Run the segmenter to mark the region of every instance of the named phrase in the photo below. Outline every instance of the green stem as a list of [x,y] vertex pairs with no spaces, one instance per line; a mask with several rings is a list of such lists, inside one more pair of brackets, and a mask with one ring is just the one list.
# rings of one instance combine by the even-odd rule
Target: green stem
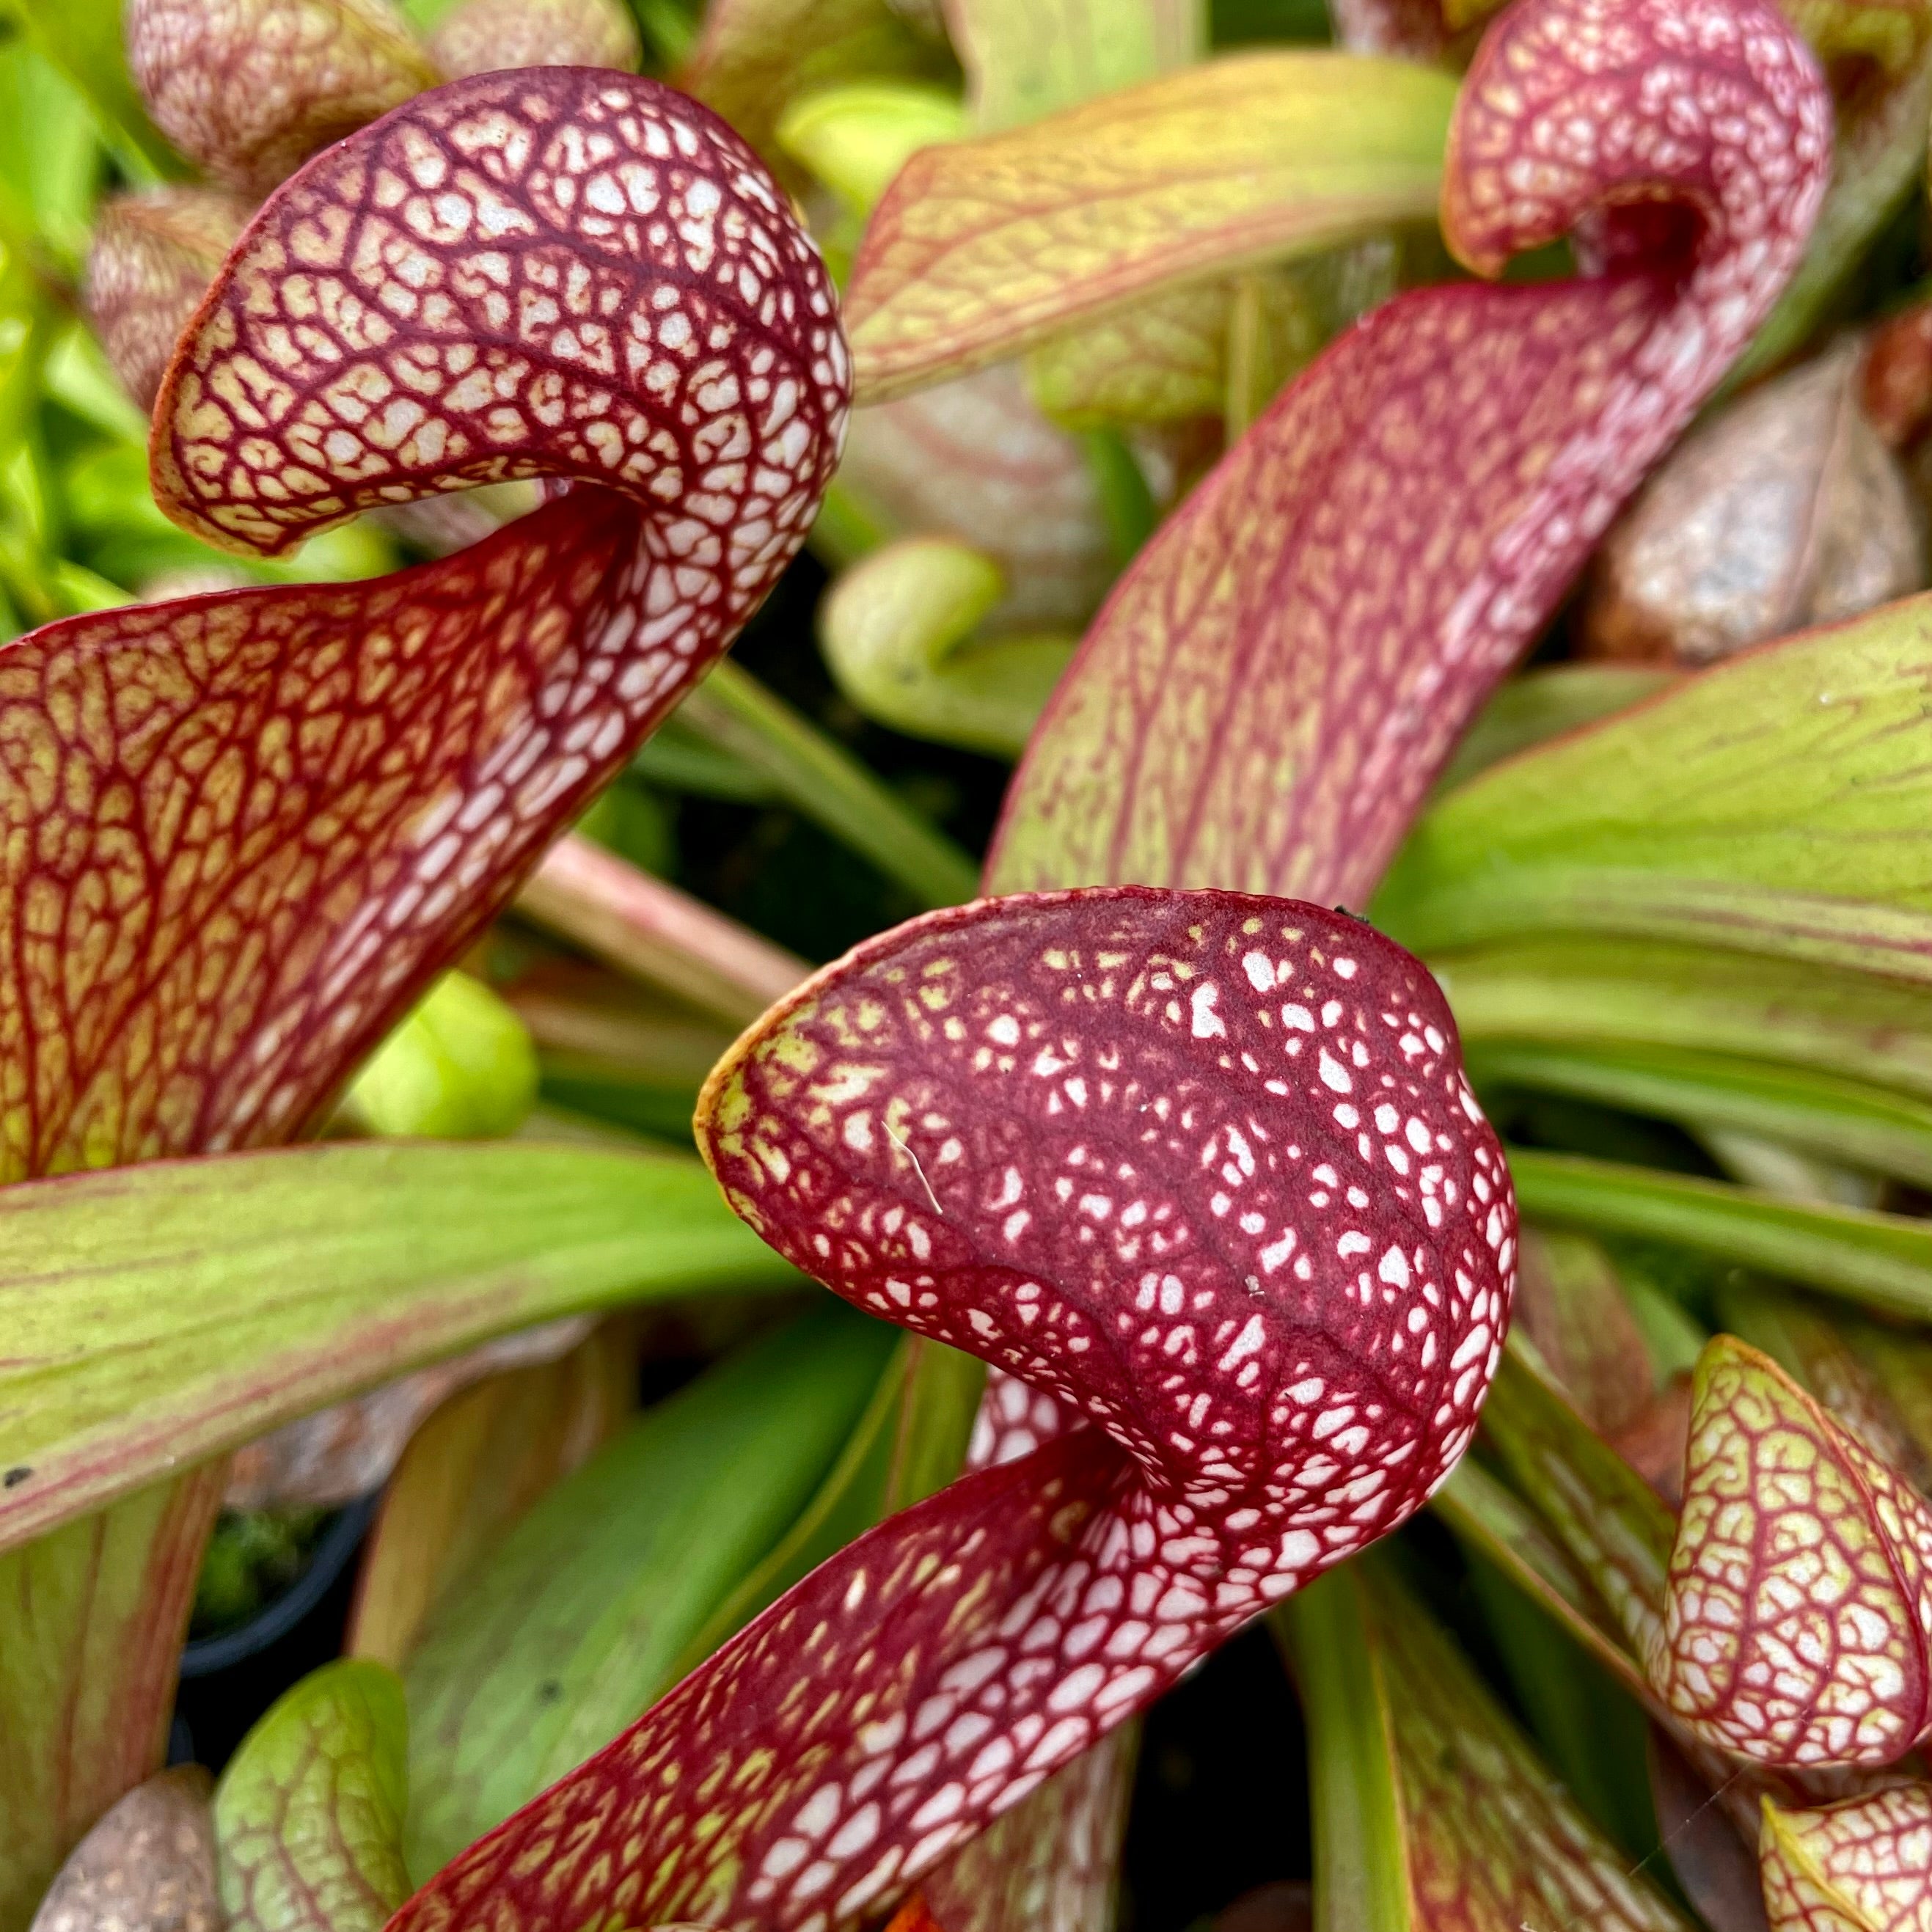
[[1564,1154],[1512,1148],[1508,1157],[1519,1204],[1526,1216],[1610,1234],[1658,1240],[1797,1282],[1889,1316],[1922,1322],[1932,1319],[1932,1232],[1922,1220],[1874,1210],[1796,1203],[1728,1184]]
[[963,903],[979,894],[978,868],[968,854],[917,814],[862,764],[729,658],[721,661],[681,704],[676,716],[710,742],[762,772],[794,807],[866,858],[929,908]]
[[1317,1932],[1412,1932],[1406,1827],[1387,1691],[1355,1570],[1334,1571],[1283,1600],[1270,1617],[1300,1694],[1307,1734],[1310,1786],[1314,1841],[1314,1924]]

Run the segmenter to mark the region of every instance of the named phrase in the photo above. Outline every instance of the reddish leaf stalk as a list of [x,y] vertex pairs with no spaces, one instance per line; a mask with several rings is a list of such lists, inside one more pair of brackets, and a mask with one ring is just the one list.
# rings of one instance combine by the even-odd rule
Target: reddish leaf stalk
[[544,856],[518,896],[518,908],[525,915],[627,972],[738,1025],[745,1025],[798,986],[811,970],[806,962],[578,834],[560,838]]
[[[837,456],[848,365],[822,265],[751,151],[704,110],[647,81],[554,69],[470,82],[425,95],[331,151],[270,198],[204,302],[159,404],[158,448],[185,493],[160,501],[232,548],[280,548],[357,509],[501,476],[566,473],[592,483],[458,556],[370,584],[242,591],[55,623],[0,652],[0,897],[1,1179],[290,1139],[322,1118],[358,1060],[507,899],[549,840],[728,642],[798,546]],[[21,1778],[68,1793],[51,1856],[156,1762],[195,1568],[221,1486],[213,1468],[22,1552],[82,1603],[112,1557],[140,1586],[138,1666],[103,1671],[100,1648],[127,1648],[120,1606],[29,1635],[6,1706]],[[111,1709],[118,1751],[62,1721],[57,1670],[122,1687]],[[187,34],[232,25],[236,9],[196,6],[173,15]]]
[[1570,234],[1590,273],[1583,279],[1520,286],[1442,286],[1400,297],[1336,342],[1260,419],[1123,578],[1059,686],[1008,797],[990,875],[1001,890],[1024,890],[1057,876],[1218,886],[1362,903],[1471,715],[1536,635],[1613,514],[1745,344],[1800,258],[1830,166],[1830,100],[1810,54],[1761,0],[1540,0],[1504,15],[1484,41],[1460,98],[1443,182],[1444,232],[1462,260],[1490,275],[1520,251]]

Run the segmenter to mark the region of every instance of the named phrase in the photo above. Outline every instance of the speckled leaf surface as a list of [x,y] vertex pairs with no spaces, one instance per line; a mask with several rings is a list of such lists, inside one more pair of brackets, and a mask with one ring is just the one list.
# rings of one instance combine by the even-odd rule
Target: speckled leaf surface
[[877,402],[1010,356],[1054,333],[1168,286],[1271,256],[1313,250],[1388,222],[1424,217],[1434,207],[1454,85],[1424,69],[1330,53],[1281,52],[1228,57],[1112,94],[1006,132],[922,150],[908,163],[875,208],[847,290],[846,312],[862,400]]
[[226,1449],[298,1414],[492,1335],[598,1305],[712,1288],[782,1288],[797,1278],[732,1220],[696,1163],[678,1156],[518,1142],[460,1147],[369,1142],[145,1166],[124,1172],[16,1184],[0,1218],[0,1288],[8,1310],[9,1354],[0,1372],[0,1549],[30,1538],[196,1458]]
[[[1514,10],[1492,28],[1459,99],[1442,194],[1444,232],[1466,262],[1492,274],[1514,254],[1574,231],[1592,277],[1528,286],[1424,289],[1387,304],[1310,366],[1235,447],[1123,578],[1059,688],[1008,798],[990,880],[1004,890],[1067,877],[1222,885],[1359,904],[1375,883],[1465,722],[1537,632],[1617,507],[1722,374],[1798,261],[1829,163],[1829,102],[1810,55],[1768,6],[1652,0],[1556,0]],[[1666,119],[1657,103],[1697,102],[1692,120]],[[1659,216],[1659,199],[1685,205],[1686,220]]]
[[128,0],[123,19],[130,69],[154,120],[177,147],[219,177],[247,191],[266,192],[311,154],[398,105],[439,78],[428,56],[388,0]]
[[215,190],[177,186],[115,196],[104,202],[96,213],[87,274],[86,301],[88,317],[117,373],[143,408],[151,406],[180,331],[197,307],[250,212],[244,200]]
[[454,556],[368,584],[242,592],[73,620],[22,639],[0,662],[0,742],[17,779],[0,804],[12,858],[0,870],[0,914],[18,936],[1,974],[0,1166],[13,1173],[286,1139],[315,1121],[349,1069],[506,899],[547,842],[728,642],[797,547],[835,456],[842,416],[844,356],[821,266],[758,163],[706,113],[646,80],[554,68],[454,83],[330,150],[271,198],[190,328],[158,404],[154,466],[164,506],[216,543],[274,551],[361,508],[514,474],[598,479]]
[[1932,1922],[1932,1786],[1908,1784],[1814,1810],[1784,1810],[1766,1801],[1760,1842],[1760,1867],[1770,1932],[1921,1932]]
[[746,1039],[718,1072],[700,1116],[700,1142],[732,1200],[773,1243],[860,1306],[1014,1372],[1090,1422],[962,1482],[871,1533],[816,1572],[612,1745],[446,1869],[396,1924],[573,1924],[588,1910],[819,1927],[891,1897],[1146,1702],[1232,1628],[1412,1511],[1467,1445],[1508,1309],[1515,1223],[1499,1151],[1462,1083],[1447,1008],[1414,964],[1359,922],[1306,905],[1128,890],[985,902],[914,922],[830,968]]
[[[574,401],[631,400],[624,422],[656,446],[604,445],[606,480],[454,560],[358,589],[238,592],[56,624],[10,645],[0,665],[0,740],[7,767],[0,913],[11,936],[0,976],[0,1178],[284,1140],[316,1122],[357,1060],[513,890],[520,872],[730,637],[798,544],[836,454],[844,400],[844,355],[821,267],[775,188],[742,144],[698,109],[646,82],[554,70],[445,89],[338,146],[272,196],[208,299],[158,428],[208,529],[242,500],[258,538],[295,542],[338,487],[388,502],[468,481],[458,438],[466,405],[503,470],[570,470]],[[166,1492],[166,1535],[132,1502],[21,1552],[44,1600],[72,1606],[10,1646],[1,1719],[27,1772],[64,1777],[77,1811],[47,1810],[52,1840],[20,1849],[24,1883],[39,1882],[92,1817],[158,1762],[173,1656],[215,1492]],[[1,1498],[22,1536],[194,1454],[172,1422],[106,1454],[60,1375],[32,1379],[55,1413],[33,1449],[74,1449],[64,1480],[22,1479]],[[112,1697],[113,1734],[74,1720],[75,1698]],[[246,1402],[200,1416],[203,1431],[260,1426]],[[68,1340],[63,1360],[84,1382],[110,1358]],[[156,1412],[116,1397],[133,1437]],[[292,460],[316,500],[281,496]],[[542,214],[548,238],[504,255]],[[376,451],[417,466],[376,478]],[[190,36],[229,16],[188,9]]]
[[1622,716],[1501,764],[1444,800],[1421,820],[1376,902],[1376,916],[1408,943],[1429,950],[1566,930],[1708,944],[1922,982],[1932,976],[1932,900],[1925,892],[1918,835],[1929,806],[1922,694],[1932,668],[1932,598],[1919,597],[1750,652]]
[[1664,1626],[1648,1658],[1652,1680],[1682,1720],[1698,1736],[1734,1754],[1767,1764],[1803,1768],[1885,1765],[1902,1756],[1931,1724],[1932,1508],[1766,1358],[1730,1336],[1711,1343],[1697,1367],[1682,1513],[1670,1569]]
[[364,1660],[341,1660],[312,1672],[284,1694],[253,1728],[224,1772],[214,1796],[214,1816],[220,1894],[230,1932],[377,1932],[409,1890],[400,1845],[407,1790],[406,1762],[409,1721],[401,1682],[386,1666]]

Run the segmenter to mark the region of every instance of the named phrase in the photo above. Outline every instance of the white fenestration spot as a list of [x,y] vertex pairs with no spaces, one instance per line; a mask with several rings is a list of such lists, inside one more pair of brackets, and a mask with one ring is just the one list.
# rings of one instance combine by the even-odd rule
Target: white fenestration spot
[[1196,986],[1190,996],[1192,1036],[1197,1040],[1226,1037],[1228,1030],[1225,1022],[1215,1010],[1220,998],[1217,984],[1209,980]]

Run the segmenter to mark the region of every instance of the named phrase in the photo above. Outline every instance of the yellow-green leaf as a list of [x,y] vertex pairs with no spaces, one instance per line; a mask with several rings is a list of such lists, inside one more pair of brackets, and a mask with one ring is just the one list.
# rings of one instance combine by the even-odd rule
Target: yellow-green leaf
[[1087,103],[1021,128],[917,153],[880,200],[854,266],[845,312],[862,400],[879,400],[979,367],[1155,292],[1274,256],[1309,252],[1378,226],[1433,214],[1455,83],[1443,74],[1402,63],[1325,52],[1280,52],[1228,57]]
[[1519,934],[1565,930],[1690,940],[1924,982],[1932,980],[1932,893],[1924,858],[1924,829],[1932,812],[1932,732],[1924,694],[1932,672],[1932,598],[1921,597],[1737,658],[1603,723],[1500,764],[1442,800],[1420,821],[1375,902],[1376,921],[1423,952]]
[[12,1545],[188,1462],[220,1451],[309,1410],[496,1334],[572,1312],[674,1294],[788,1286],[798,1279],[734,1219],[696,1161],[590,1146],[504,1142],[471,1145],[350,1144],[180,1161],[14,1186],[0,1217],[0,1294],[8,1309],[8,1348],[0,1376],[0,1549]]
[[315,1671],[284,1694],[254,1726],[224,1773],[214,1797],[214,1814],[220,1893],[230,1932],[377,1932],[410,1889],[400,1849],[406,1789],[407,1716],[400,1681],[386,1666],[363,1660],[341,1660]]

